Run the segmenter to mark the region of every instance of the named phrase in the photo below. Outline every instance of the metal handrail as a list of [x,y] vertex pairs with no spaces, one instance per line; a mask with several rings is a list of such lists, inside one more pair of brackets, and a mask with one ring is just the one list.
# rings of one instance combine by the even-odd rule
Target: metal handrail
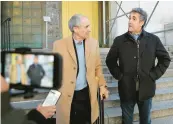
[[1,50],[4,51],[9,51],[10,49],[11,42],[9,41],[11,41],[10,34],[10,23],[11,19],[9,16],[8,18],[4,20],[1,24]]
[[7,19],[2,22],[1,21],[1,25],[8,21],[11,21],[11,18],[9,16]]

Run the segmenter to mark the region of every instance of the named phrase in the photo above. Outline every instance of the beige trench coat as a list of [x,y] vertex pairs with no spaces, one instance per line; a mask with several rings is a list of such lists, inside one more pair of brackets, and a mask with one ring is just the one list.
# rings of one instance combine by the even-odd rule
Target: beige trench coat
[[[70,117],[71,105],[75,88],[76,83],[77,66],[77,62],[74,48],[73,43],[72,36],[71,36],[64,39],[60,40],[54,42],[53,47],[53,52],[58,52],[61,56],[62,54],[63,62],[63,75],[62,86],[59,90],[62,94],[57,104],[56,117],[56,124],[69,124],[70,122]],[[93,124],[95,122],[97,118],[99,113],[97,95],[97,91],[99,86],[106,85],[106,82],[103,75],[100,57],[99,47],[99,43],[95,40],[91,38],[89,38],[85,40],[85,55],[87,72],[86,73],[86,77],[88,82],[90,94],[91,108],[91,120]]]
[[[10,68],[10,82],[14,84],[17,83],[17,65],[11,65]],[[21,76],[20,74],[21,79],[21,83],[25,85],[27,84],[27,76],[25,68],[23,64],[20,65],[21,71]]]

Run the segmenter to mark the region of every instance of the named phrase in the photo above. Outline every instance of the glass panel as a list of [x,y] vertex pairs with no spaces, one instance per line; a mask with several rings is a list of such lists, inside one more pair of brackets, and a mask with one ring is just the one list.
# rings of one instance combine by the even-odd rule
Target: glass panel
[[31,9],[25,9],[24,7],[23,12],[23,17],[31,17]]
[[20,47],[24,47],[23,43],[15,43],[13,47],[16,48]]
[[42,36],[40,35],[32,35],[32,42],[37,43],[41,43]]
[[13,16],[22,16],[22,9],[18,8],[14,8],[13,11]]
[[3,16],[12,17],[12,8],[7,8],[9,9],[6,9],[2,11],[1,11]]
[[30,8],[31,6],[31,2],[29,1],[24,1],[23,4],[23,8]]
[[22,34],[22,26],[15,26],[11,27],[12,29],[12,34]]
[[32,17],[41,17],[42,15],[41,14],[41,10],[39,9],[32,9]]
[[5,2],[1,2],[1,7],[8,8],[12,8],[13,6],[13,2],[7,1],[9,2],[3,1]]
[[41,34],[42,33],[41,30],[41,26],[32,26],[32,34]]
[[32,2],[31,3],[32,8],[41,8],[41,2],[34,2],[36,1]]
[[14,1],[13,3],[13,7],[22,7],[22,2],[20,1]]
[[22,18],[20,17],[14,17],[13,19],[12,17],[13,25],[22,25]]
[[18,43],[22,43],[23,45],[22,35],[13,35],[13,41],[15,44]]
[[41,18],[32,18],[32,25],[41,25]]
[[27,25],[30,26],[31,24],[31,18],[23,18],[23,25]]
[[2,7],[4,11],[2,11],[3,19],[6,17],[12,17],[12,19],[10,23],[11,45],[12,48],[27,46],[33,48],[42,48],[43,42],[43,40],[45,36],[44,32],[45,28],[45,23],[43,20],[43,13],[45,16],[46,12],[46,7],[43,8],[43,4],[45,7],[46,3],[45,5],[46,2],[34,1],[15,1],[11,2],[2,2],[4,3]]
[[23,26],[23,34],[31,34],[31,26]]
[[31,43],[32,41],[32,35],[28,35],[30,34],[26,35],[23,35],[23,40],[24,38],[23,42],[26,43]]

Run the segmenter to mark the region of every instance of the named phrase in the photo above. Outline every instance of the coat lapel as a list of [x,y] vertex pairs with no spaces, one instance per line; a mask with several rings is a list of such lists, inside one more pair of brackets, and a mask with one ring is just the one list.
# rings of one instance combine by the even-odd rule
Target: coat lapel
[[77,65],[77,61],[75,51],[73,44],[72,36],[70,36],[69,38],[68,36],[67,42],[66,40],[67,44],[68,51],[76,65]]
[[86,39],[85,42],[85,55],[86,63],[88,61],[90,54],[90,48],[91,50],[90,42],[92,42],[88,39]]

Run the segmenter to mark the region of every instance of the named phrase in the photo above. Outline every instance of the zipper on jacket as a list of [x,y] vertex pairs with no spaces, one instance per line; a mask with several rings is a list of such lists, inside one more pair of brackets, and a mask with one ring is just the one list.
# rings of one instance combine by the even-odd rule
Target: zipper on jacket
[[[137,69],[136,67],[137,74],[135,78],[136,84],[136,86],[138,82],[138,92],[139,90],[139,85],[140,87],[139,78],[140,80],[139,73],[139,69],[140,59],[140,55],[139,51],[140,53],[139,49],[140,41],[139,40],[135,40],[131,38],[130,39],[136,43],[137,47]],[[137,88],[137,86],[135,87]],[[135,90],[137,91],[137,89]],[[139,94],[138,96],[140,96]],[[138,97],[138,99],[139,99],[139,98]]]
[[133,40],[137,45],[137,77],[136,77],[139,81],[139,64],[140,60],[139,62],[140,56],[139,49],[140,41],[138,40],[130,39]]
[[[136,82],[137,80],[136,85],[137,85],[136,88],[136,92],[137,90],[140,94],[139,90],[140,84],[139,75],[139,71],[140,57],[139,49],[140,41],[138,40],[136,40],[137,46],[137,77],[135,78],[137,78]],[[138,99],[140,99],[140,95],[138,95]]]
[[139,57],[140,59],[139,50],[139,44],[140,44],[139,40],[136,41],[137,45],[137,78],[139,81]]

